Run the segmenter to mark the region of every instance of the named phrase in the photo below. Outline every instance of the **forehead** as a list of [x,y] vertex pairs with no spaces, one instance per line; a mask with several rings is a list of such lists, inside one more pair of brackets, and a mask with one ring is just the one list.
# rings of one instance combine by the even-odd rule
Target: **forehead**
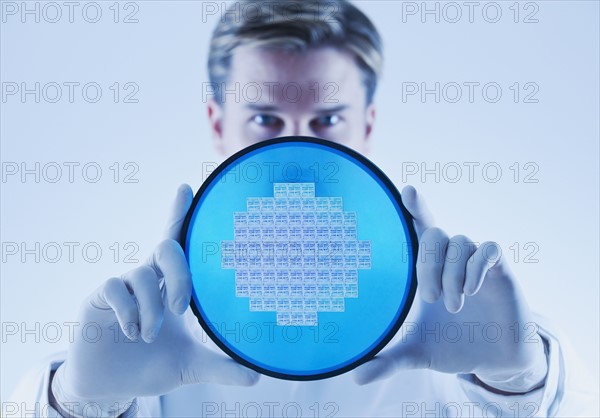
[[[332,47],[323,47],[301,51],[250,46],[240,46],[233,53],[229,78],[229,83],[238,83],[242,86],[248,86],[248,90],[260,87],[263,99],[279,100],[283,97],[292,98],[298,96],[298,86],[301,90],[301,98],[310,98],[314,101],[322,102],[328,98],[338,103],[354,100],[360,97],[364,97],[365,91],[361,81],[361,74],[353,56],[349,53]],[[306,102],[300,99],[296,105]],[[277,97],[268,97],[273,94]]]

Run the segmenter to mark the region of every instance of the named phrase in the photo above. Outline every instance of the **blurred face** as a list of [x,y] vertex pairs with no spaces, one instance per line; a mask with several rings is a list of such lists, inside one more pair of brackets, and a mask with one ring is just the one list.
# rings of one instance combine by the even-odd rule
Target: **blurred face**
[[299,52],[243,46],[236,49],[233,54],[226,94],[221,105],[213,100],[208,103],[208,111],[214,143],[218,151],[226,157],[251,144],[279,136],[312,136],[336,142],[350,147],[363,154],[367,153],[375,112],[374,104],[366,106],[366,90],[361,80],[360,70],[350,54],[330,47],[326,47]]

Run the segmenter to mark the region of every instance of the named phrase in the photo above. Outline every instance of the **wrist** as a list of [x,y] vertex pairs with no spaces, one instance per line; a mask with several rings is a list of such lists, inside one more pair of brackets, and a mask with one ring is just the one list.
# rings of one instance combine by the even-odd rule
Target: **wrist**
[[530,365],[522,370],[507,375],[503,373],[499,373],[489,376],[476,374],[477,379],[490,389],[509,394],[521,394],[529,392],[543,386],[545,381],[548,370],[547,354],[548,352],[546,341],[540,337],[536,355],[534,356]]
[[49,397],[50,403],[64,418],[84,418],[91,417],[112,418],[120,416],[127,412],[135,406],[136,400],[108,400],[86,399],[76,395],[72,391],[68,390],[68,386],[65,382],[66,364],[64,363],[52,374],[49,389]]

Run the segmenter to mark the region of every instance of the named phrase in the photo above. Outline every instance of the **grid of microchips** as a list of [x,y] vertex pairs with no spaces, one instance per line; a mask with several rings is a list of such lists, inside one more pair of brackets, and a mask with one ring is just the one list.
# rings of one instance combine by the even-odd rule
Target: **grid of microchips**
[[358,298],[358,270],[371,268],[371,241],[357,240],[357,216],[355,212],[344,212],[342,197],[315,197],[315,183],[274,183],[274,197],[247,197],[247,212],[234,212],[234,240],[221,242],[221,265],[223,269],[235,269],[235,293],[237,297],[249,298],[249,311],[276,313],[277,325],[313,326],[318,324],[317,312],[345,312],[345,298]]

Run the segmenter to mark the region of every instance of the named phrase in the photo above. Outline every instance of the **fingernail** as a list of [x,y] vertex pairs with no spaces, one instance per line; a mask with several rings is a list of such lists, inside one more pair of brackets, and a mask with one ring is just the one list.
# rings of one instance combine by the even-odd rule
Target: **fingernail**
[[175,305],[176,309],[179,314],[183,314],[187,309],[189,305],[189,301],[183,298],[181,298],[176,300]]
[[138,335],[138,334],[139,333],[135,332],[128,331],[126,334],[127,338],[133,341],[137,341]]
[[136,341],[140,333],[137,324],[130,322],[125,325],[123,329],[123,332],[126,336],[128,338],[131,340]]
[[149,342],[154,342],[156,339],[158,335],[159,331],[158,329],[154,329],[147,332],[146,337],[146,341]]
[[452,299],[446,302],[447,310],[451,313],[457,313],[461,310],[462,306],[462,300],[460,299]]

